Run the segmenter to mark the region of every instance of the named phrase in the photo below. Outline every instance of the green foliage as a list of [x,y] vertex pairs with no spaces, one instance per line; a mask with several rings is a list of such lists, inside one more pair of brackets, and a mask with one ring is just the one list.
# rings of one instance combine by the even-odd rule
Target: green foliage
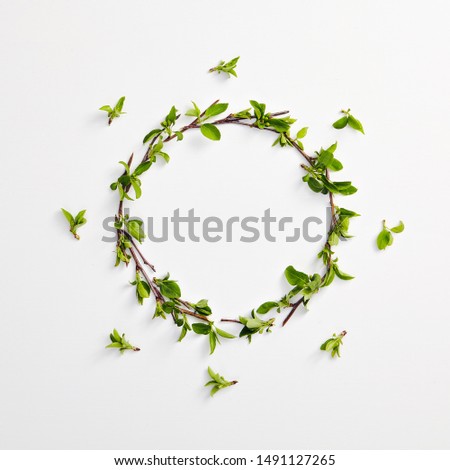
[[216,141],[220,140],[221,136],[221,134],[219,130],[215,125],[206,123],[206,124],[201,125],[200,129],[202,134],[209,139]]
[[401,220],[398,225],[389,229],[385,224],[385,220],[383,220],[383,228],[379,234],[377,238],[377,246],[379,250],[385,250],[387,247],[392,245],[394,240],[392,233],[399,233],[403,232],[404,228],[404,224]]
[[220,61],[218,65],[209,69],[209,73],[216,72],[219,74],[223,72],[228,74],[228,76],[233,75],[234,77],[238,77],[237,76],[235,69],[237,65],[237,63],[240,57],[238,56],[227,62],[223,61]]
[[116,245],[116,259],[115,266],[117,266],[122,262],[128,265],[131,259],[131,257],[127,250],[133,246],[130,240],[127,236],[120,232]]
[[126,340],[125,335],[125,334],[120,335],[116,329],[114,329],[112,333],[110,335],[111,344],[107,345],[106,348],[115,348],[119,349],[120,353],[122,354],[127,350],[139,351],[141,349],[132,345]]
[[255,311],[253,310],[250,317],[244,317],[240,316],[239,319],[240,323],[244,326],[240,332],[239,337],[247,337],[250,344],[253,334],[261,334],[265,332],[270,333],[275,320],[274,318],[269,319],[265,321],[260,318],[256,315]]
[[[168,138],[174,133],[173,128],[179,116],[177,113],[177,109],[173,105],[169,112],[160,124],[161,128],[156,128],[147,133],[143,140],[143,143],[146,144],[147,142],[155,140],[161,137],[164,133]],[[178,136],[178,140],[182,140],[182,135],[180,136],[176,135]]]
[[207,335],[209,338],[210,354],[213,354],[215,350],[217,344],[221,344],[219,337],[230,339],[234,339],[235,336],[227,332],[216,327],[213,322],[207,323],[192,323],[192,329],[196,334],[203,335]]
[[122,96],[117,102],[115,106],[113,108],[109,105],[102,106],[99,110],[107,112],[108,116],[108,124],[110,125],[114,119],[119,117],[123,114],[127,114],[124,112],[122,112],[123,106],[125,100],[125,96]]
[[329,179],[328,172],[331,171],[335,172],[340,171],[343,167],[342,163],[334,157],[334,153],[337,147],[337,142],[326,149],[321,148],[319,152],[316,152],[316,157],[310,166],[302,165],[307,173],[302,179],[306,182],[311,190],[317,193],[321,193],[326,194],[331,193],[335,194],[348,195],[354,194],[357,190],[350,181],[332,181]]
[[217,391],[228,387],[237,384],[238,382],[234,380],[235,381],[228,381],[226,380],[221,376],[217,373],[215,373],[209,366],[208,369],[208,373],[209,375],[212,380],[208,381],[205,385],[205,387],[208,386],[212,386],[211,393],[210,391],[210,396],[213,397]]
[[339,334],[340,335],[333,334],[333,336],[327,340],[321,345],[320,349],[331,353],[331,357],[335,357],[336,356],[340,357],[340,347],[343,343],[342,341],[343,337],[348,333],[344,330],[344,331]]
[[170,279],[170,274],[168,273],[163,279],[159,279],[155,278],[155,282],[160,289],[162,295],[169,299],[177,299],[181,297],[181,289],[176,281]]
[[177,325],[177,326],[181,328],[181,332],[179,337],[177,342],[181,342],[186,335],[188,331],[191,331],[192,329],[188,320],[186,314],[182,313],[181,317],[177,317],[175,321]]
[[135,281],[129,283],[132,284],[130,285],[136,286],[136,295],[138,300],[138,304],[143,305],[144,298],[145,299],[150,297],[151,289],[149,285],[146,281],[141,278],[139,271],[136,271]]
[[350,115],[350,109],[347,110],[342,110],[341,113],[345,115],[344,116],[333,123],[333,127],[337,129],[342,129],[346,127],[347,125],[356,130],[364,134],[364,131],[363,126],[359,120],[355,118],[351,113]]
[[74,216],[69,212],[61,207],[62,212],[69,224],[69,231],[71,232],[75,239],[79,240],[80,238],[78,234],[77,233],[77,229],[84,225],[87,221],[84,215],[86,213],[86,209],[79,212],[76,216]]

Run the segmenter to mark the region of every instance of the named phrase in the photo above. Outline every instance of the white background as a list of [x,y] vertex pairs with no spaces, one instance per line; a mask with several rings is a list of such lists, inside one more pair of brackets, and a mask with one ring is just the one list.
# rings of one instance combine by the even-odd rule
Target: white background
[[[0,448],[168,449],[333,448],[450,448],[448,262],[449,130],[448,2],[442,1],[263,1],[173,1],[168,4],[145,1],[0,1],[2,200],[2,227],[0,397]],[[346,164],[341,179],[352,179],[360,191],[339,203],[364,215],[353,223],[354,240],[338,248],[341,269],[356,275],[354,282],[337,281],[313,300],[308,313],[300,311],[285,328],[255,339],[249,347],[245,341],[225,342],[211,358],[205,339],[194,335],[176,344],[178,330],[168,321],[152,320],[153,302],[138,306],[128,282],[133,276],[132,267],[113,269],[113,244],[102,242],[102,220],[115,212],[118,198],[108,187],[121,171],[117,163],[133,151],[142,156],[141,138],[175,105],[184,113],[192,98],[204,107],[219,97],[234,110],[245,108],[249,98],[267,102],[271,111],[287,109],[311,130],[305,144],[310,152],[339,140],[338,157]],[[184,212],[193,207],[203,216],[261,215],[268,206],[278,216],[322,215],[327,200],[310,192],[301,181],[297,155],[288,149],[271,149],[272,137],[232,127],[223,130],[220,144],[193,133],[169,148],[170,165],[158,165],[145,176],[144,195],[134,209],[137,216],[166,215],[179,206]],[[218,318],[246,313],[261,302],[279,297],[287,289],[281,274],[288,264],[314,273],[319,245],[259,242],[251,245],[238,242],[144,244],[144,249],[162,275],[168,270],[181,284],[184,297],[194,301],[207,296]],[[377,252],[374,241],[384,217],[393,225],[403,218],[407,228],[386,252]],[[208,365],[240,383],[210,399],[204,385]],[[350,107],[365,125],[366,135],[330,127],[342,107]],[[74,211],[87,208],[88,224],[80,230],[81,242],[70,237],[59,207]],[[119,356],[118,352],[103,349],[114,326],[143,350]],[[348,329],[340,360],[332,360],[318,348],[329,335]],[[206,74],[208,67],[240,54],[237,80]],[[125,94],[125,115],[108,127],[99,107]]]

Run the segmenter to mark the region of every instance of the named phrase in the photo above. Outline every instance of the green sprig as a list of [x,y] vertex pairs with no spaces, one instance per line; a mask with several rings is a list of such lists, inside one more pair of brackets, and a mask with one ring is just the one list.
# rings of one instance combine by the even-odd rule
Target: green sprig
[[385,220],[382,221],[383,227],[377,238],[377,246],[379,250],[385,250],[387,247],[392,245],[394,240],[392,233],[400,233],[404,231],[404,224],[401,220],[398,225],[389,229],[386,225]]
[[210,396],[213,397],[218,391],[238,383],[236,380],[228,381],[223,377],[216,373],[208,366],[208,374],[212,380],[208,381],[205,385],[205,387],[212,386],[212,388],[210,392]]
[[77,232],[78,228],[79,228],[85,224],[86,224],[87,220],[84,216],[87,210],[83,210],[79,212],[76,216],[74,216],[69,212],[61,207],[61,210],[66,219],[69,223],[69,231],[71,232],[75,239],[79,240],[81,238],[80,237]]
[[110,335],[111,344],[107,345],[106,348],[115,348],[119,349],[120,353],[123,354],[125,350],[140,351],[140,350],[141,349],[132,345],[126,340],[125,335],[125,334],[120,335],[116,329],[114,329],[112,333]]
[[324,342],[320,347],[321,350],[330,352],[331,353],[331,357],[335,357],[336,355],[340,358],[340,348],[343,343],[342,339],[347,333],[344,329],[339,335],[333,334],[333,336]]
[[126,113],[122,111],[124,102],[125,100],[125,96],[123,96],[117,101],[116,106],[112,107],[109,105],[105,105],[99,108],[99,110],[107,112],[108,116],[108,125],[110,125],[114,119],[119,117],[123,114],[127,114]]
[[235,70],[237,65],[238,60],[241,58],[238,56],[227,62],[223,61],[220,61],[218,65],[209,69],[209,73],[216,72],[219,74],[223,72],[228,74],[228,76],[232,75],[237,78],[237,74]]
[[347,125],[363,134],[365,133],[364,130],[362,123],[351,114],[350,113],[350,109],[346,110],[341,110],[341,113],[345,115],[332,124],[335,129],[342,129],[346,127]]

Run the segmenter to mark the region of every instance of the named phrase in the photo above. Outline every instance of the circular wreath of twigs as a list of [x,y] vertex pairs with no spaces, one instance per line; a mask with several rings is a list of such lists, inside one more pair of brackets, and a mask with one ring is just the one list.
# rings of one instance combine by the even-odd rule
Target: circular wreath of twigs
[[[149,170],[159,156],[169,162],[169,156],[165,151],[165,144],[175,139],[181,141],[188,130],[198,129],[210,140],[220,140],[221,135],[218,126],[232,124],[275,133],[276,139],[273,145],[293,148],[304,160],[300,167],[306,171],[303,179],[311,190],[328,196],[331,214],[326,241],[318,256],[324,264],[324,273],[307,274],[297,270],[292,266],[286,267],[285,276],[291,288],[280,300],[265,302],[251,312],[251,316],[237,319],[221,319],[222,322],[239,323],[242,328],[239,335],[251,341],[253,335],[257,333],[270,332],[276,318],[263,319],[258,315],[263,315],[274,309],[279,313],[287,308],[288,312],[282,323],[283,327],[302,304],[306,307],[312,296],[322,288],[330,285],[336,276],[346,281],[353,278],[339,269],[333,248],[342,239],[349,238],[348,230],[350,219],[359,215],[354,212],[335,205],[334,195],[352,195],[357,189],[348,181],[331,181],[330,174],[342,169],[342,163],[334,157],[337,142],[326,149],[321,149],[312,156],[306,153],[302,141],[308,128],[299,129],[295,137],[291,137],[291,126],[296,120],[291,118],[288,111],[266,112],[266,105],[250,100],[251,107],[236,113],[232,113],[221,119],[211,119],[227,111],[228,105],[217,100],[202,112],[196,104],[185,114],[194,118],[190,123],[175,130],[175,125],[180,116],[174,105],[159,127],[146,134],[143,143],[149,145],[140,163],[132,170],[133,154],[127,162],[120,162],[126,170],[110,188],[119,192],[120,200],[115,220],[115,227],[117,231],[116,264],[134,262],[136,272],[135,279],[131,284],[135,286],[137,299],[140,304],[153,293],[156,303],[154,318],[171,316],[175,325],[181,329],[178,341],[182,340],[189,331],[208,336],[212,355],[220,338],[231,339],[235,336],[217,327],[211,317],[212,311],[205,298],[195,303],[181,299],[180,285],[167,274],[164,278],[157,278],[150,274],[155,268],[145,257],[138,246],[145,237],[142,220],[124,215],[124,200],[133,201],[129,193],[132,188],[137,199],[142,195],[140,176]],[[192,325],[189,321],[189,316],[196,320]]]

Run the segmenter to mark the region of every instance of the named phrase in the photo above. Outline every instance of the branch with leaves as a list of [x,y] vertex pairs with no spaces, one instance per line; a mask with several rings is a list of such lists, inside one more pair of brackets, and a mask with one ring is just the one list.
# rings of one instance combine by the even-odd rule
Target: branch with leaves
[[208,369],[208,373],[211,379],[211,380],[206,383],[204,387],[213,386],[210,392],[210,396],[213,397],[218,391],[223,389],[234,385],[238,383],[236,380],[228,381],[218,374],[213,371],[209,366]]
[[320,349],[324,351],[330,352],[332,358],[336,356],[340,357],[340,348],[343,343],[343,341],[342,340],[347,333],[344,329],[339,335],[333,334],[333,336],[327,340],[321,345]]
[[231,75],[232,75],[237,78],[237,74],[235,70],[237,65],[237,63],[240,57],[238,56],[227,62],[223,61],[220,61],[218,65],[209,69],[209,73],[216,72],[219,74],[222,73],[227,73],[229,77]]
[[77,230],[87,222],[86,218],[84,216],[87,210],[81,210],[78,214],[74,216],[68,211],[62,208],[61,209],[63,214],[69,224],[69,231],[71,232],[75,239],[79,240],[80,236],[78,235]]
[[377,238],[377,246],[379,250],[385,250],[387,247],[392,245],[394,240],[392,233],[400,233],[404,231],[404,224],[401,220],[398,225],[391,228],[387,228],[385,219],[382,221],[383,227]]
[[205,299],[194,302],[183,300],[179,284],[168,275],[161,278],[153,277],[149,271],[155,271],[154,266],[145,258],[139,248],[145,237],[142,220],[124,214],[124,204],[142,196],[142,179],[158,159],[162,159],[167,163],[171,160],[166,148],[170,140],[182,141],[188,131],[199,130],[203,136],[213,141],[219,141],[221,137],[220,127],[227,125],[237,125],[275,134],[273,145],[294,149],[304,161],[301,166],[305,172],[303,180],[313,192],[326,196],[330,206],[332,215],[326,241],[317,257],[322,261],[324,272],[307,274],[289,265],[284,272],[289,289],[281,299],[265,302],[251,312],[249,317],[241,316],[237,319],[222,319],[222,321],[241,325],[240,337],[246,337],[250,342],[254,334],[270,333],[276,318],[265,320],[262,316],[273,310],[280,312],[287,309],[288,313],[283,322],[283,327],[301,305],[306,307],[314,296],[323,288],[330,285],[336,277],[342,280],[349,280],[354,278],[340,269],[334,250],[339,241],[352,237],[348,232],[351,219],[358,216],[356,212],[335,206],[334,196],[348,196],[358,191],[350,181],[335,181],[330,174],[341,171],[343,164],[335,156],[337,142],[310,155],[305,152],[303,140],[307,136],[308,127],[303,127],[292,134],[292,127],[297,120],[289,116],[289,111],[268,112],[265,104],[251,99],[249,108],[219,117],[228,110],[228,104],[217,100],[203,110],[194,102],[184,115],[193,118],[190,123],[176,127],[181,115],[174,105],[158,126],[147,133],[142,141],[147,148],[141,161],[133,167],[133,154],[127,162],[121,161],[123,172],[111,185],[111,189],[118,192],[119,204],[115,220],[115,227],[117,231],[116,254],[116,265],[134,263],[135,274],[131,284],[135,287],[137,301],[141,305],[152,296],[155,301],[154,318],[172,318],[174,325],[180,329],[178,341],[182,341],[189,333],[207,337],[211,355],[222,339],[235,339],[234,335],[217,327],[212,318],[212,310]]
[[99,110],[107,112],[108,118],[108,125],[111,125],[112,121],[117,118],[126,113],[122,111],[125,99],[125,96],[122,96],[117,102],[113,108],[109,105],[105,105],[99,108]]

